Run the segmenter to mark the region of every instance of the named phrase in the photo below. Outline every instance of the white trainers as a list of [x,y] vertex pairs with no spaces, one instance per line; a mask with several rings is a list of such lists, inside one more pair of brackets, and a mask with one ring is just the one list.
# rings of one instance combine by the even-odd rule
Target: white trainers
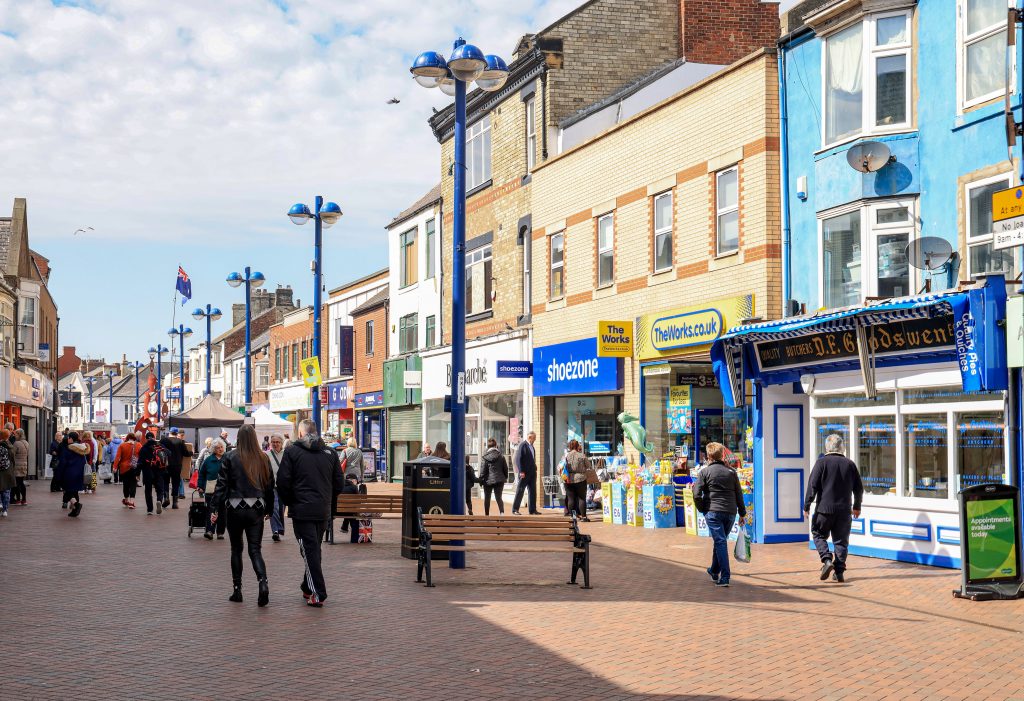
[[8,512],[5,508],[4,510],[0,511],[0,517],[4,517],[4,518],[8,517]]

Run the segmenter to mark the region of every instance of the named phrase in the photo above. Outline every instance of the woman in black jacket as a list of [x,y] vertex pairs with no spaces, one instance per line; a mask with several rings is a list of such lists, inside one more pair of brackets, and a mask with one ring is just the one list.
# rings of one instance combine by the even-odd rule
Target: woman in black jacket
[[496,439],[490,438],[487,442],[487,448],[482,457],[478,482],[484,487],[484,503],[485,515],[489,515],[491,495],[494,495],[500,514],[504,514],[502,495],[504,485],[507,480],[508,469],[507,462],[502,454],[498,449]]
[[210,507],[214,512],[210,519],[215,524],[221,507],[225,507],[228,533],[231,547],[231,566],[234,591],[228,600],[235,602],[243,601],[241,589],[243,533],[247,542],[249,555],[259,583],[258,606],[266,606],[269,600],[269,590],[265,565],[261,551],[264,521],[270,518],[274,504],[274,479],[268,456],[260,449],[254,427],[246,423],[238,431],[236,448],[224,457],[218,476],[216,489]]

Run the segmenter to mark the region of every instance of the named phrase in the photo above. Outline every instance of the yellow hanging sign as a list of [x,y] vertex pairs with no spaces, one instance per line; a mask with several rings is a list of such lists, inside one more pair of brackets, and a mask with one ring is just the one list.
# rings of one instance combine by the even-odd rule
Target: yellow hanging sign
[[633,353],[633,321],[598,321],[598,357],[631,357]]
[[322,382],[318,357],[311,357],[300,360],[300,367],[304,385],[310,388],[319,386]]

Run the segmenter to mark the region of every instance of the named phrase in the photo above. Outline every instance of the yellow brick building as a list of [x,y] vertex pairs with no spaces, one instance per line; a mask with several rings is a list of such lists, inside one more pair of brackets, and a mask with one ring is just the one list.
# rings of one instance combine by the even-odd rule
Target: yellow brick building
[[[730,448],[742,452],[742,421],[724,409],[713,379],[708,353],[711,339],[742,318],[781,316],[779,160],[776,60],[773,50],[763,48],[534,168],[532,186],[532,306],[535,407],[546,474],[550,474],[568,440],[579,437],[593,456],[614,453],[623,439],[614,418],[621,410],[643,419],[657,454],[673,451],[695,461],[707,440],[724,440]],[[601,378],[589,361],[600,320],[633,321],[635,351],[622,361],[602,360]]]

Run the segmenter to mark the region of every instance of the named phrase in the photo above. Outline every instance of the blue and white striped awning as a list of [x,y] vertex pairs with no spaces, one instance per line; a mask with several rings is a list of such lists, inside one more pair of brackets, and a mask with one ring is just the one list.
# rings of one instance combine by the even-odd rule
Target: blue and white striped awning
[[793,381],[794,374],[843,369],[851,365],[859,366],[859,359],[848,359],[840,363],[831,362],[783,372],[762,370],[752,350],[755,343],[782,340],[823,333],[854,330],[858,328],[909,320],[952,316],[957,330],[956,353],[964,380],[964,389],[1005,389],[1007,382],[1005,359],[1005,332],[997,322],[1005,319],[1006,290],[1004,277],[988,276],[984,285],[972,289],[881,300],[858,306],[771,321],[735,326],[713,343],[711,352],[714,368],[727,403],[736,406],[735,398],[740,397],[742,380],[756,380],[769,384]]

